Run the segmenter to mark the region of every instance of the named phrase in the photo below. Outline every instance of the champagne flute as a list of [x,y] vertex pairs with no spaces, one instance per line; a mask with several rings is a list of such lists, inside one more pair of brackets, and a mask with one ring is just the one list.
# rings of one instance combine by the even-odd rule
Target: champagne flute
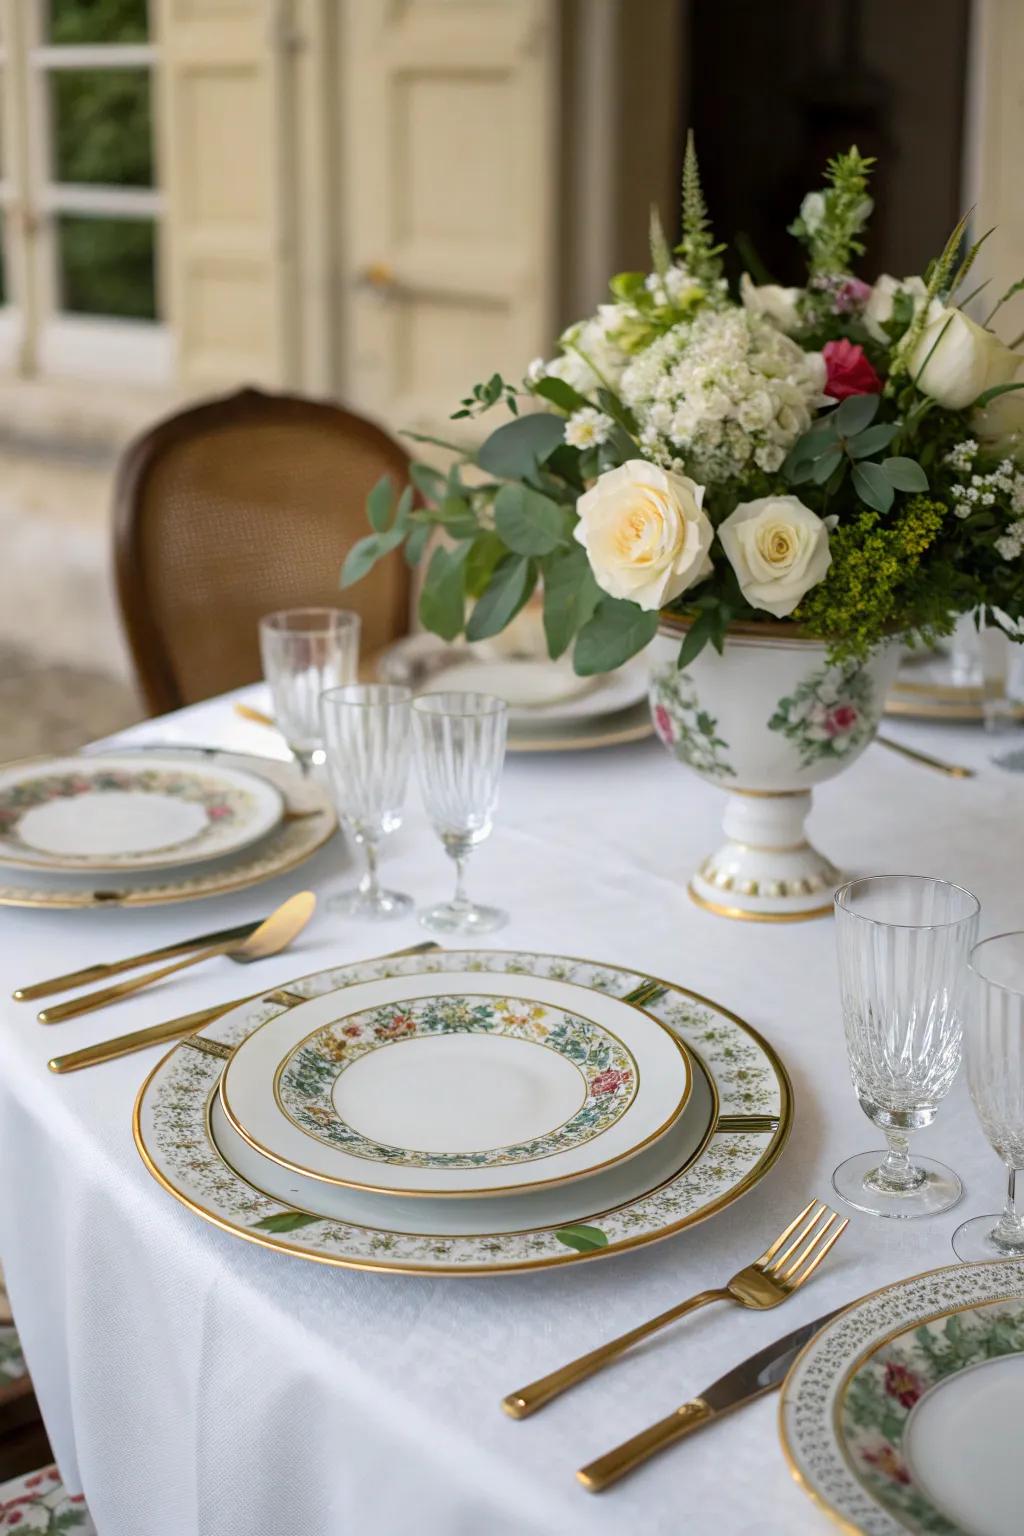
[[1008,1170],[1008,1190],[1002,1214],[978,1216],[962,1224],[953,1235],[953,1248],[958,1257],[965,1261],[1024,1256],[1024,1213],[1017,1210],[1015,1199],[1016,1173],[1024,1168],[1024,931],[998,935],[978,943],[971,952],[968,967],[969,1010],[963,1027],[969,1091],[985,1135]]
[[909,1154],[909,1135],[933,1121],[954,1080],[961,1059],[963,998],[967,956],[976,936],[979,902],[960,886],[923,876],[881,876],[852,881],[836,893],[835,906],[843,1019],[852,1081],[862,1109],[886,1136],[887,1152],[865,1152],[843,1162],[833,1174],[833,1187],[847,1203],[868,1213],[893,1217],[916,1217],[946,1210],[962,1196],[962,1184],[956,1173],[941,1163]]
[[411,758],[410,689],[394,685],[351,685],[326,691],[321,698],[321,714],[329,783],[340,820],[365,853],[366,870],[357,887],[328,900],[328,909],[371,919],[393,918],[407,913],[413,904],[409,895],[382,889],[378,876],[378,851],[380,839],[396,830],[401,824]]

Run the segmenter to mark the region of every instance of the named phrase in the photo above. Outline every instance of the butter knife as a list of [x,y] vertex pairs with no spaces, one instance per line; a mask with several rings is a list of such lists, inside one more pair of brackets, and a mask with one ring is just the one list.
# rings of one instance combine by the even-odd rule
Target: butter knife
[[672,1413],[577,1471],[576,1477],[589,1492],[601,1492],[661,1450],[690,1434],[702,1426],[779,1387],[798,1353],[810,1339],[846,1307],[839,1307],[798,1328],[740,1363],[690,1401],[680,1406]]
[[263,919],[258,918],[250,922],[172,943],[153,950],[112,962],[98,962],[79,970],[15,989],[12,995],[15,1000],[28,1001],[48,996],[58,992],[94,982],[146,964],[173,959],[194,949],[246,938],[259,926]]

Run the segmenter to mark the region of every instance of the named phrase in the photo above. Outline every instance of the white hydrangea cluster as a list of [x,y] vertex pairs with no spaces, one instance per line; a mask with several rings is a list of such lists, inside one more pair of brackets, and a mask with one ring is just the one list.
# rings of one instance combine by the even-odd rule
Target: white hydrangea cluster
[[806,352],[763,317],[734,307],[722,310],[708,307],[660,338],[630,363],[621,377],[621,395],[640,423],[640,441],[645,453],[668,468],[679,464],[700,483],[713,483],[742,475],[752,462],[770,474],[778,470],[790,448],[809,427],[815,407],[824,403],[825,366],[820,354]]
[[973,439],[967,439],[956,445],[946,456],[945,461],[962,479],[951,487],[954,515],[965,520],[974,510],[996,506],[1006,507],[1016,514],[1024,513],[1024,473],[1018,470],[1011,459],[1003,459],[994,470],[984,475],[972,471],[978,445]]
[[614,333],[622,327],[627,306],[608,302],[600,306],[596,315],[571,325],[559,338],[563,353],[550,361],[536,360],[527,374],[527,382],[535,382],[539,377],[548,376],[562,379],[582,394],[589,395],[600,386],[617,389],[623,371],[630,361],[629,355],[616,341]]
[[1010,524],[1005,533],[995,540],[995,548],[1003,559],[1007,561],[1019,558],[1024,551],[1024,517]]

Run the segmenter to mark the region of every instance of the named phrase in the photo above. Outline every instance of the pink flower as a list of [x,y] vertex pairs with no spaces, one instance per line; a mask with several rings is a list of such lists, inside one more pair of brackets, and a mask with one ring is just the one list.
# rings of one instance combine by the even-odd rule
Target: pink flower
[[613,1068],[607,1068],[598,1074],[593,1080],[591,1086],[591,1095],[596,1096],[610,1094],[616,1092],[620,1086],[628,1081],[630,1076],[628,1072]]
[[831,738],[852,730],[857,723],[859,718],[858,712],[854,706],[847,704],[837,706],[827,713],[824,723],[824,729]]
[[882,381],[867,357],[862,346],[843,339],[829,342],[821,349],[827,372],[825,394],[839,401],[853,395],[882,393]]
[[884,1388],[886,1394],[897,1399],[904,1408],[911,1409],[922,1394],[922,1383],[920,1377],[898,1361],[889,1361],[886,1366]]
[[855,277],[848,277],[841,282],[834,292],[833,303],[834,313],[841,314],[862,310],[873,291],[871,285]]
[[674,744],[675,736],[673,724],[670,716],[665,707],[660,704],[654,707],[653,715],[656,731],[663,743],[670,746]]
[[908,1471],[893,1449],[886,1443],[873,1451],[864,1451],[862,1454],[865,1461],[876,1468],[889,1479],[905,1486],[910,1484],[911,1479]]
[[209,807],[207,812],[209,819],[214,820],[224,819],[231,816],[232,812],[230,806],[223,804],[218,804]]

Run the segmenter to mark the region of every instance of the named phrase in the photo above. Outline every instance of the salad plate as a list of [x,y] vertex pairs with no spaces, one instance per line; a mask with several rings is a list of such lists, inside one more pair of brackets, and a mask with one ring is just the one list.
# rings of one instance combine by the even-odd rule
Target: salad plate
[[[282,1013],[282,1002],[258,999],[246,1003],[172,1049],[151,1072],[135,1101],[134,1134],[140,1156],[159,1185],[189,1211],[237,1237],[306,1261],[394,1273],[461,1275],[507,1274],[575,1264],[616,1255],[682,1232],[736,1201],[765,1177],[785,1147],[792,1120],[791,1090],[784,1066],[756,1030],[716,1003],[665,981],[646,1007],[685,1044],[693,1062],[693,1094],[677,1125],[635,1158],[560,1188],[482,1201],[478,1220],[474,1202],[382,1196],[306,1181],[278,1167],[274,1190],[256,1153],[244,1168],[232,1165],[240,1139],[221,1150],[214,1129],[221,1075],[235,1048],[266,1020]],[[509,990],[530,975],[569,982],[599,994],[621,998],[652,978],[625,967],[532,951],[466,950],[379,958],[324,970],[290,984],[288,991],[304,998],[320,997],[369,980],[463,973],[504,977]],[[714,1108],[695,1145],[688,1141],[709,1098]]]
[[559,979],[523,976],[515,982],[468,972],[382,979],[299,1005],[253,1031],[228,1062],[219,1088],[224,1111],[235,1130],[264,1156],[308,1177],[354,1188],[410,1196],[486,1196],[542,1188],[585,1176],[634,1155],[666,1131],[684,1108],[691,1086],[689,1060],[677,1037],[644,1009]]
[[169,756],[108,755],[102,758],[70,757],[14,766],[0,773],[0,865],[44,871],[111,873],[157,870],[203,863],[246,849],[270,833],[282,820],[285,806],[278,788],[258,775],[215,764],[196,766]]
[[1021,1530],[1019,1464],[1024,1401],[1024,1261],[998,1260],[946,1267],[893,1284],[858,1301],[822,1329],[797,1358],[783,1387],[779,1418],[784,1449],[797,1482],[847,1530],[870,1536],[1015,1536]]

